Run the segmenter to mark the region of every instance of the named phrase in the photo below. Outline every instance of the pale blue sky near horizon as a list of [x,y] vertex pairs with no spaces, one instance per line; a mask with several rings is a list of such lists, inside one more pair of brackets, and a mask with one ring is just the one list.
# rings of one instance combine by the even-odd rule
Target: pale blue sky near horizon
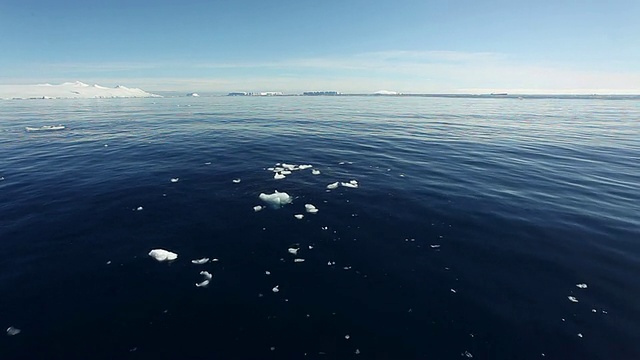
[[360,1],[190,1],[56,1],[4,0],[0,5],[0,84],[52,83],[77,80],[106,85],[122,84],[152,90],[245,91],[280,91],[333,90],[348,92],[370,92],[383,89],[406,92],[463,92],[506,91],[528,93],[640,93],[640,0],[519,2],[502,0],[472,1]]

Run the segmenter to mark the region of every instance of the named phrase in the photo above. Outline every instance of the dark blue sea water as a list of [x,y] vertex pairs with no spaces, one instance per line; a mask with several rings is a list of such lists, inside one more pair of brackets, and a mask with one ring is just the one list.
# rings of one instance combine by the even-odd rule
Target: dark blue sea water
[[[0,359],[470,359],[640,359],[640,101],[636,99],[559,99],[372,97],[204,97],[190,98],[0,101],[0,328],[19,328],[19,335],[0,335]],[[259,194],[276,190],[292,195],[293,204],[254,213]],[[302,169],[278,181],[267,168],[281,163],[312,164],[321,174]],[[179,253],[177,261],[159,263],[146,254],[157,247]],[[57,132],[27,133],[24,127],[63,124],[69,129]],[[325,190],[328,183],[356,179],[360,187]],[[197,287],[202,269],[214,274],[208,287]],[[307,203],[314,204],[320,212],[296,219]],[[190,260],[206,257],[220,261],[194,266]],[[301,247],[297,257],[286,250],[293,246]]]

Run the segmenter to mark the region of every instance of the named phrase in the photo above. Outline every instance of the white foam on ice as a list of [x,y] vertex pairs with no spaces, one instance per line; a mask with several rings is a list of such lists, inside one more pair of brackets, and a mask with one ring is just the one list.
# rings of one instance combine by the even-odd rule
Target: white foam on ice
[[154,249],[150,251],[148,255],[156,260],[160,262],[167,261],[171,261],[177,259],[178,255],[175,253],[162,249]]
[[287,193],[283,192],[281,193],[276,190],[273,194],[269,194],[261,193],[259,196],[260,200],[268,204],[274,208],[279,208],[284,205],[291,203],[292,201],[291,197]]

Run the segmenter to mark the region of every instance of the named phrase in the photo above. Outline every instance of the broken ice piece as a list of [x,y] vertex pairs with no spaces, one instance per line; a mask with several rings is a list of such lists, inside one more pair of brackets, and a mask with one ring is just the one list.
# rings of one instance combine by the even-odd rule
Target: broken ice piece
[[191,260],[192,263],[195,264],[199,265],[204,264],[208,262],[209,262],[209,258],[203,258],[199,259]]
[[310,245],[309,244],[308,249],[313,249],[313,247],[314,246]]
[[142,208],[144,207],[140,206],[136,208],[135,211],[141,211],[144,209]]
[[452,288],[452,289],[449,290],[453,293],[457,293],[457,291],[456,290]]
[[204,287],[208,286],[208,285],[210,282],[210,280],[205,280],[203,281],[194,285],[197,287]]
[[313,168],[312,173],[313,175],[317,175],[321,174],[320,170],[314,169]]
[[179,181],[179,178],[172,178],[169,180],[173,183],[175,183]]
[[354,188],[358,188],[358,184],[356,182],[355,184],[350,182],[341,182],[341,185],[344,187]]
[[259,206],[254,206],[253,209],[255,212],[261,211],[263,208],[262,206],[258,205]]
[[301,258],[298,258],[294,259],[295,264],[296,263],[300,263],[305,261],[306,260]]
[[329,184],[325,187],[328,189],[335,189],[339,186],[339,182],[335,182],[330,184]]
[[274,173],[274,179],[278,180],[280,179],[284,179],[286,176],[280,173],[276,173],[275,175]]
[[429,246],[432,248],[440,248],[441,245],[437,244],[433,244]]
[[271,275],[271,272],[269,271],[265,271],[266,276],[267,275]]
[[175,253],[162,249],[153,249],[147,254],[152,257],[156,260],[160,262],[167,261],[171,261],[177,259],[178,255]]
[[288,170],[284,170],[279,173],[282,175],[290,175],[292,172]]
[[279,289],[279,285],[276,285],[276,286],[272,288],[272,292],[276,293],[280,291]]
[[350,339],[350,335],[346,334],[348,335],[345,335],[345,339],[348,339],[346,340]]
[[212,274],[211,274],[207,271],[201,271],[200,274],[204,276],[206,280],[208,280],[212,279]]
[[297,255],[297,254],[299,250],[299,248],[288,248],[288,251],[290,254]]
[[305,208],[306,212],[310,213],[314,213],[313,214],[318,212],[318,210],[314,205],[310,204],[305,204]]
[[295,214],[294,216],[295,218],[300,220],[303,219],[304,215],[302,214]]
[[576,284],[576,287],[583,289],[587,288],[588,287],[587,284],[583,283],[579,283],[581,284]]
[[11,326],[6,329],[7,336],[13,336],[18,335],[21,331],[21,329],[16,328],[12,326]]
[[581,338],[583,338],[583,335],[580,333],[578,333],[577,336]]
[[233,179],[232,182],[237,184],[238,183],[242,182],[241,181],[241,179],[237,178],[239,179]]
[[279,208],[283,205],[291,203],[292,201],[291,197],[286,193],[281,193],[276,190],[273,194],[269,194],[261,193],[259,196],[260,200],[270,205],[274,208]]
[[568,299],[572,302],[577,303],[578,301],[578,299],[576,297],[572,296],[568,296]]
[[308,164],[306,165],[300,165],[298,168],[301,170],[303,170],[314,167],[312,165],[308,165]]

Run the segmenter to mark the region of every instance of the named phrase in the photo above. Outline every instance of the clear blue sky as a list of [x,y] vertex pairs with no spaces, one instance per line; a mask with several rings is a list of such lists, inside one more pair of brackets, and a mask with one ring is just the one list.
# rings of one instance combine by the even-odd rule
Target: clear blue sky
[[153,0],[52,1],[2,0],[0,6],[0,84],[59,82],[75,80],[111,85],[120,84],[152,90],[247,91],[262,90],[298,91],[307,90],[372,91],[384,89],[408,92],[481,92],[487,90],[534,92],[640,92],[640,0],[588,1],[548,0],[523,2],[497,0],[477,1],[378,0],[306,1],[173,1]]

